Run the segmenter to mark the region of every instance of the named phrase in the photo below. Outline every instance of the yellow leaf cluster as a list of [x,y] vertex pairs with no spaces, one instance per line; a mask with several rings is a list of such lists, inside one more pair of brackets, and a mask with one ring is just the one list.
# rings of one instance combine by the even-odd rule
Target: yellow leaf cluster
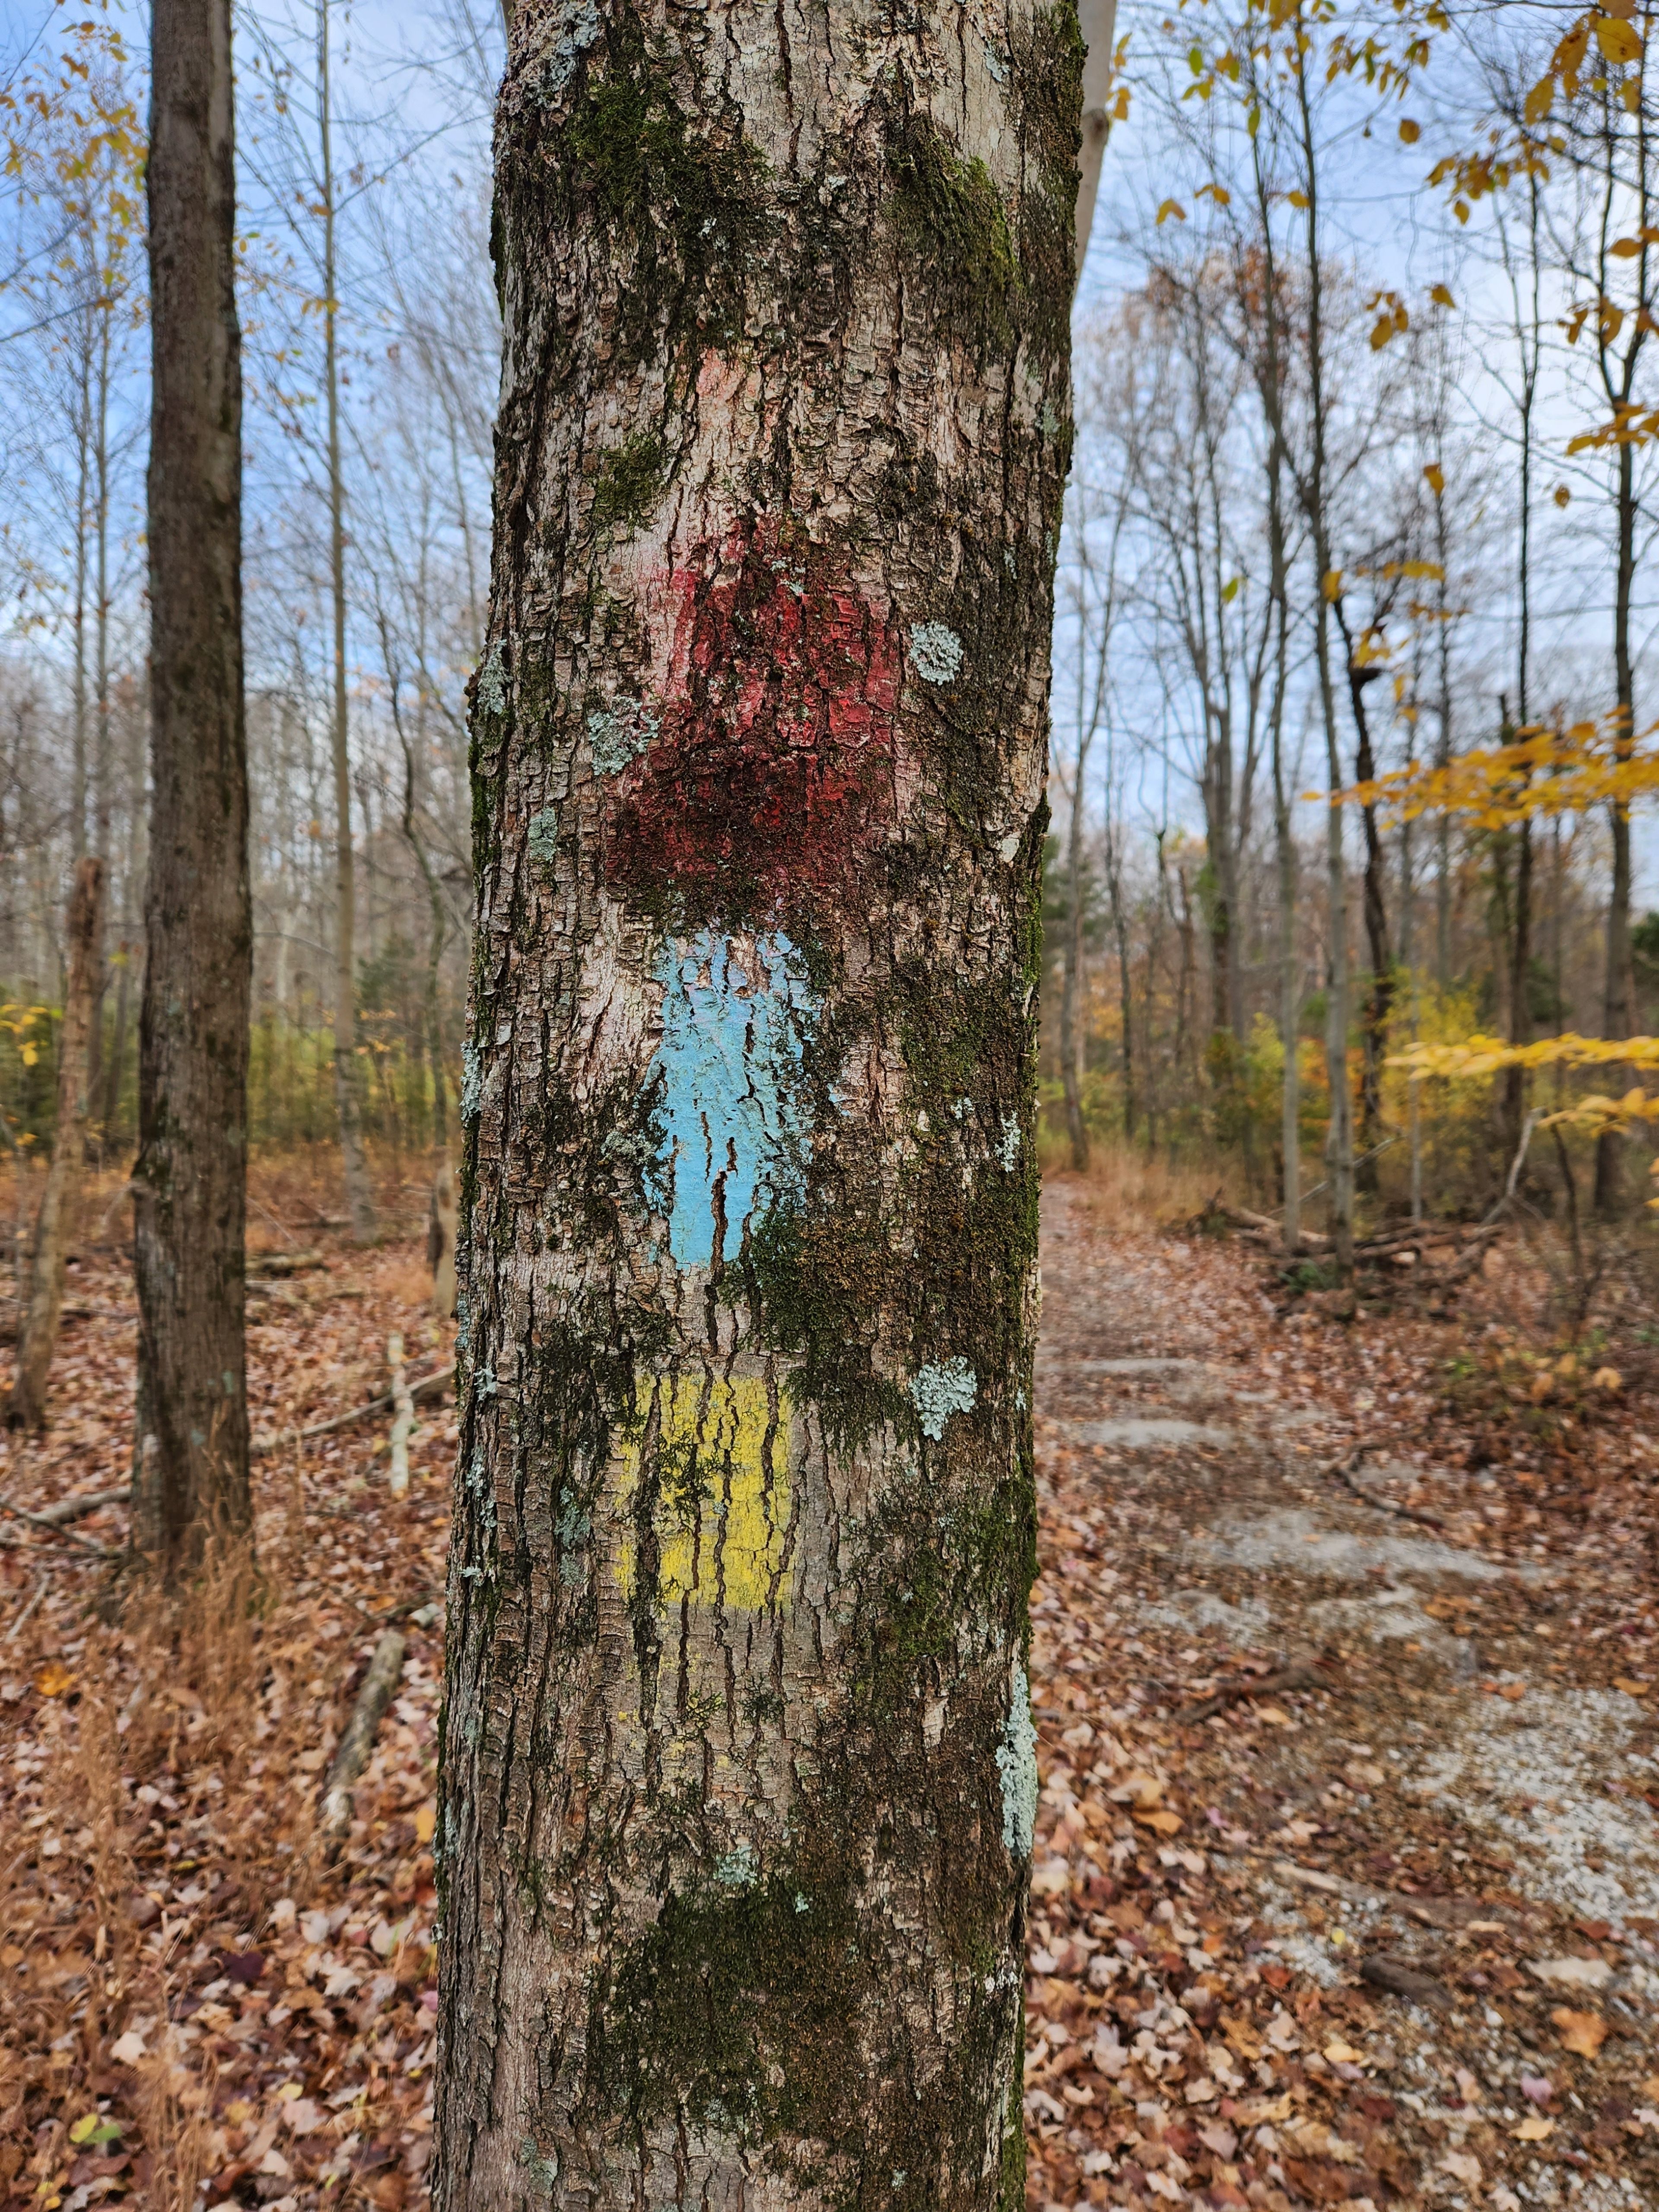
[[[1640,1036],[1624,1039],[1587,1038],[1571,1032],[1518,1046],[1495,1036],[1478,1032],[1458,1042],[1419,1043],[1389,1057],[1388,1063],[1415,1077],[1469,1080],[1517,1066],[1533,1070],[1556,1066],[1572,1067],[1613,1065],[1659,1067],[1659,1037]],[[1632,1091],[1630,1099],[1642,1099],[1645,1094]]]
[[1618,69],[1640,64],[1644,57],[1644,35],[1633,20],[1634,8],[1625,0],[1604,0],[1604,5],[1587,10],[1577,18],[1556,46],[1544,75],[1529,90],[1522,109],[1526,123],[1535,126],[1548,116],[1559,92],[1569,100],[1575,97],[1592,36],[1602,61]]
[[1659,793],[1659,724],[1632,735],[1625,720],[1615,714],[1601,723],[1585,721],[1560,731],[1530,726],[1505,745],[1471,750],[1442,767],[1417,762],[1338,794],[1338,802],[1381,808],[1389,822],[1410,821],[1425,813],[1455,814],[1494,831],[1534,817],[1584,812],[1604,804],[1625,808]]

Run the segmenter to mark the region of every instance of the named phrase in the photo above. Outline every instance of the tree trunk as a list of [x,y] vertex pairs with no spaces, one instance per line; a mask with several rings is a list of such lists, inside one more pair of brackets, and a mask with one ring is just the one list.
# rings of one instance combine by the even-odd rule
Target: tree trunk
[[21,1304],[15,1380],[8,1415],[11,1425],[36,1431],[45,1424],[47,1378],[58,1334],[68,1250],[82,1173],[89,1113],[89,1047],[95,1000],[100,909],[103,886],[103,863],[94,856],[78,861],[67,920],[67,986],[58,1053],[55,1121],[52,1156],[43,1190]]
[[191,1564],[212,1528],[245,1529],[250,1522],[244,1310],[246,1104],[252,928],[247,854],[248,799],[240,625],[240,368],[235,297],[234,136],[229,0],[154,0],[152,136],[148,171],[152,315],[151,454],[149,476],[152,796],[145,913],[147,953],[140,1025],[140,1150],[133,1176],[139,1333],[133,1540],[136,1553],[165,1578]]
[[1135,1059],[1133,1041],[1133,992],[1127,916],[1123,904],[1119,830],[1112,823],[1111,786],[1108,781],[1106,875],[1118,961],[1120,1016],[1122,1036],[1121,1050],[1124,1131],[1126,1141],[1133,1141],[1136,1130]]
[[1344,1278],[1352,1273],[1354,1218],[1354,1165],[1352,1101],[1347,1065],[1350,988],[1346,868],[1341,807],[1334,802],[1343,783],[1331,659],[1330,605],[1337,583],[1332,564],[1327,473],[1322,305],[1323,284],[1319,219],[1318,167],[1306,74],[1297,72],[1296,90],[1303,155],[1308,267],[1306,353],[1310,393],[1310,457],[1302,493],[1313,542],[1318,589],[1315,602],[1315,647],[1329,793],[1327,828],[1328,954],[1326,1052],[1331,1109],[1328,1139],[1328,1224],[1333,1259]]
[[1087,1169],[1090,1143],[1083,1109],[1083,1080],[1085,1041],[1083,848],[1083,793],[1088,750],[1087,739],[1080,737],[1067,833],[1067,877],[1068,904],[1062,978],[1060,1036],[1063,1091],[1073,1170],[1079,1173]]
[[[1633,660],[1631,630],[1636,562],[1637,501],[1632,446],[1626,442],[1618,447],[1616,503],[1617,541],[1614,618],[1616,751],[1620,759],[1628,758],[1634,747]],[[1632,981],[1630,916],[1632,884],[1632,844],[1629,805],[1616,800],[1610,807],[1612,865],[1607,916],[1601,1034],[1609,1039],[1630,1035]],[[1598,1139],[1595,1159],[1594,1208],[1603,1219],[1613,1217],[1620,1208],[1622,1191],[1622,1152],[1626,1140],[1621,1131],[1609,1127]]]
[[347,678],[344,506],[338,381],[335,190],[332,168],[329,0],[318,0],[319,94],[324,234],[324,313],[332,636],[331,760],[335,812],[336,903],[333,1066],[343,1176],[352,1236],[358,1243],[372,1239],[375,1227],[371,1186],[363,1148],[356,1060],[355,866],[351,827]]
[[687,2205],[1015,2207],[1023,2195],[1020,1987],[1036,1774],[1026,1673],[1037,1176],[1031,1139],[1052,570],[1069,439],[1068,325],[1080,57],[1073,13],[1015,10],[1006,43],[942,36],[927,15],[641,12],[614,0],[583,19],[520,10],[497,115],[496,253],[506,324],[490,630],[472,696],[479,909],[462,1103],[463,1437],[451,1574],[441,1847],[446,1887],[434,2204],[445,2212]]

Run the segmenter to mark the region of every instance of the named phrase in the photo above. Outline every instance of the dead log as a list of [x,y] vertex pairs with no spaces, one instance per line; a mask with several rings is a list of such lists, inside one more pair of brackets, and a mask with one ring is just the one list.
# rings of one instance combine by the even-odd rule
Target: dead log
[[415,1424],[415,1407],[405,1375],[404,1340],[400,1334],[394,1334],[388,1339],[387,1355],[392,1378],[391,1395],[394,1414],[390,1439],[390,1494],[399,1499],[407,1494],[409,1485],[409,1440]]
[[392,1628],[380,1637],[328,1776],[320,1803],[319,1824],[325,1834],[337,1839],[348,1833],[353,1814],[352,1789],[368,1762],[380,1723],[398,1689],[405,1656],[406,1640],[401,1631]]
[[245,1270],[249,1276],[283,1277],[323,1269],[327,1262],[320,1251],[309,1249],[289,1253],[276,1253],[248,1255]]

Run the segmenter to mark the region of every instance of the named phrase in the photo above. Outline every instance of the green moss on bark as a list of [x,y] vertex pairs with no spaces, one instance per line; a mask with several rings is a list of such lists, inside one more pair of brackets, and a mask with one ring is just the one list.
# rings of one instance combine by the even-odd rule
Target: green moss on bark
[[1016,325],[1018,269],[1007,215],[989,171],[981,159],[963,160],[930,119],[911,113],[896,125],[886,154],[895,187],[890,203],[891,216],[907,253],[907,272],[919,276],[930,299],[938,328],[984,350],[1008,349]]
[[666,448],[659,433],[635,433],[604,456],[595,483],[592,514],[595,531],[629,530],[646,520],[666,486],[668,470]]

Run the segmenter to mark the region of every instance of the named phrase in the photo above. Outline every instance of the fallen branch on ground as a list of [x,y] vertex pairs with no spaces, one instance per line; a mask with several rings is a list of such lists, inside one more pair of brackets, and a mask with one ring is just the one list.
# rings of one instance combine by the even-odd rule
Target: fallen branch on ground
[[1344,1459],[1331,1462],[1321,1471],[1325,1477],[1336,1479],[1361,1503],[1443,1534],[1446,1525],[1442,1519],[1371,1491],[1357,1481],[1358,1469],[1367,1455],[1367,1448],[1360,1445]]
[[1182,1723],[1192,1723],[1212,1717],[1241,1700],[1261,1695],[1333,1689],[1334,1684],[1312,1654],[1298,1655],[1277,1673],[1238,1680],[1194,1706],[1183,1709],[1176,1716]]
[[276,1253],[249,1255],[245,1270],[250,1277],[285,1276],[321,1269],[327,1264],[323,1254],[314,1248],[289,1253]]
[[395,1498],[406,1496],[409,1486],[409,1438],[415,1424],[415,1409],[405,1372],[404,1340],[401,1334],[393,1334],[387,1340],[387,1356],[392,1378],[391,1395],[394,1413],[390,1439],[390,1492]]
[[349,1832],[353,1812],[351,1790],[367,1763],[380,1723],[399,1686],[407,1642],[400,1630],[391,1629],[380,1638],[329,1773],[321,1800],[319,1820],[324,1833],[338,1839]]
[[[391,1393],[384,1394],[360,1407],[322,1422],[301,1429],[261,1434],[252,1440],[250,1449],[253,1456],[266,1455],[287,1444],[306,1441],[335,1432],[390,1410],[394,1403]],[[440,1394],[453,1380],[454,1370],[452,1364],[416,1379],[408,1386],[411,1398],[417,1401]]]
[[[54,1508],[36,1514],[0,1499],[0,1512],[27,1525],[42,1528],[48,1534],[58,1536],[69,1544],[101,1559],[112,1556],[111,1548],[75,1534],[64,1525],[65,1520],[80,1517],[81,1512],[95,1510],[93,1504],[83,1505],[75,1513],[61,1513],[53,1518]],[[23,1548],[23,1537],[0,1532],[0,1548]],[[112,1503],[130,1496],[130,1488],[118,1492],[98,1495],[97,1503]]]

